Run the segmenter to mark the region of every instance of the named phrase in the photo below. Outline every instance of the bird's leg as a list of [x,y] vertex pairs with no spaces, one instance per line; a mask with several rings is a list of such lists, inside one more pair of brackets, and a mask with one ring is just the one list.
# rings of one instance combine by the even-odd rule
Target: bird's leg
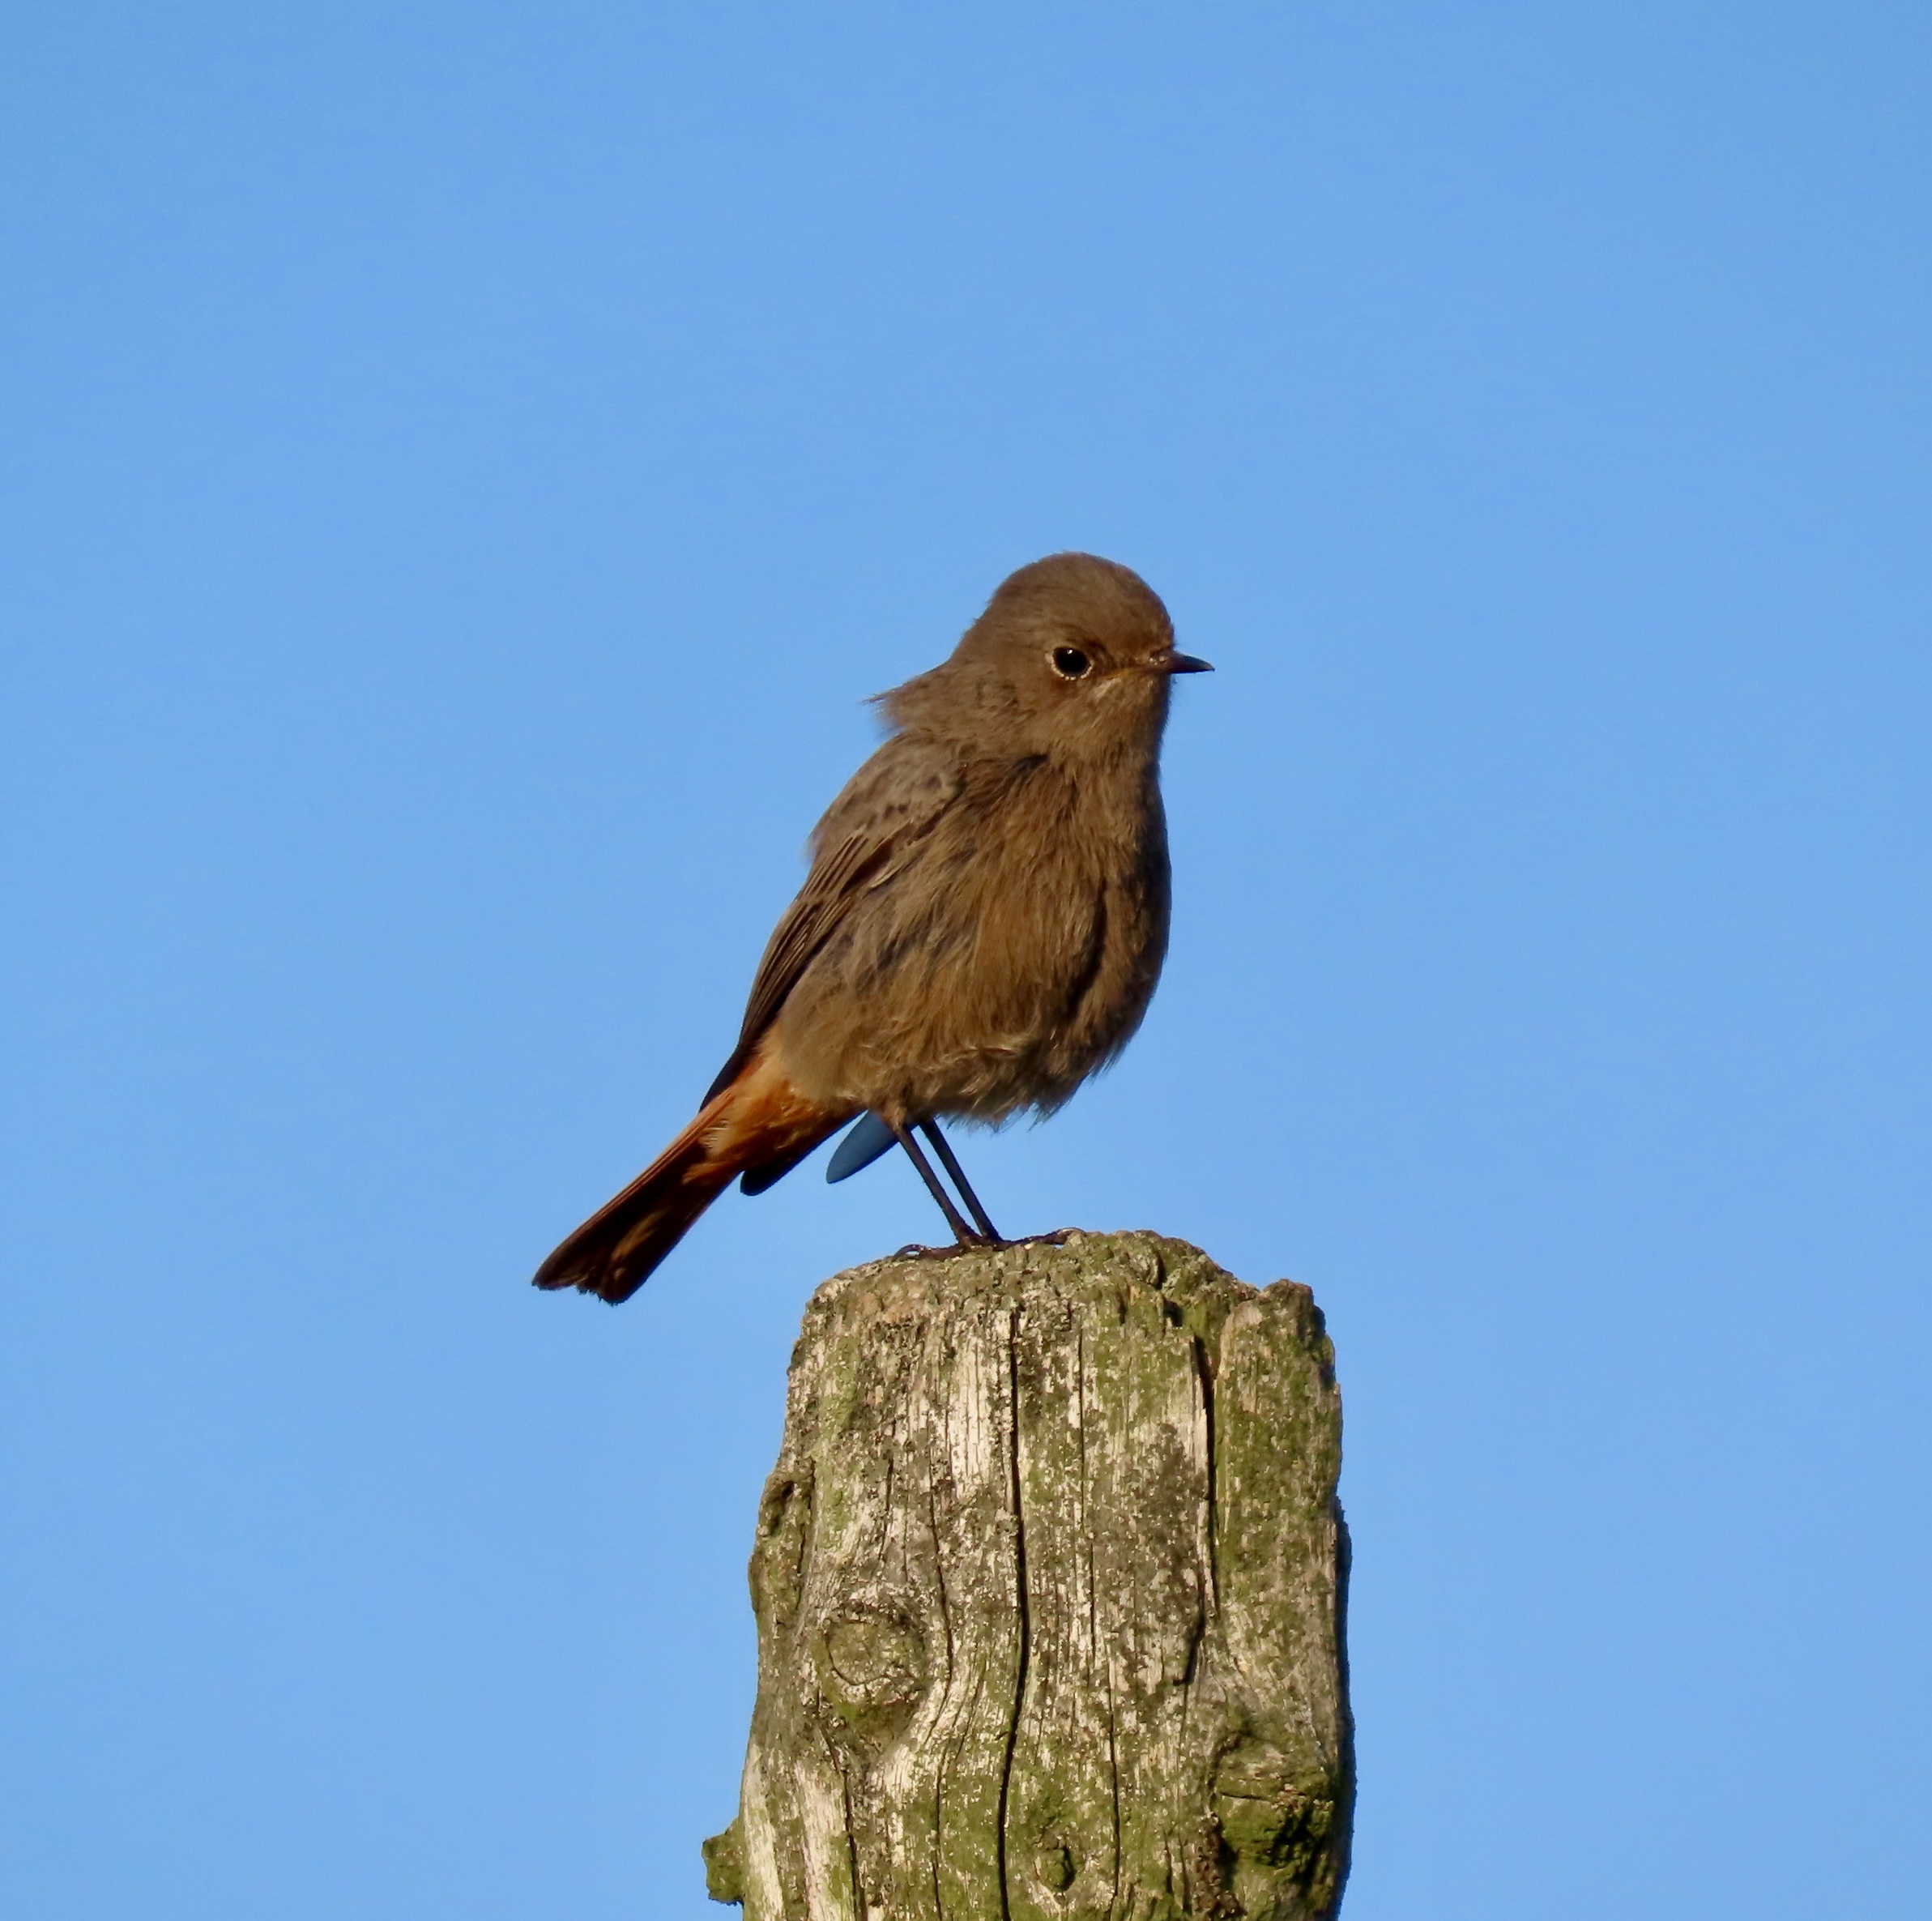
[[962,1217],[908,1129],[900,1124],[888,1122],[900,1146],[904,1149],[947,1219],[961,1247],[970,1247],[980,1244],[980,1238]]
[[1003,1240],[967,1179],[956,1155],[943,1135],[936,1120],[929,1118],[919,1124],[938,1155],[940,1160],[983,1235],[988,1242],[1003,1244]]

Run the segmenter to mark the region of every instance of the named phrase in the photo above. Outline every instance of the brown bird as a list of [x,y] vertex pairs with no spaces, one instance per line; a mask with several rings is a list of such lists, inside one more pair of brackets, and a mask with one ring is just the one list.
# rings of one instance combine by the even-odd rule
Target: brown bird
[[[540,1287],[578,1287],[615,1304],[632,1295],[734,1176],[749,1194],[764,1191],[847,1121],[863,1116],[828,1177],[852,1173],[897,1140],[912,1159],[962,1245],[999,1240],[936,1123],[941,1115],[996,1123],[1027,1108],[1050,1113],[1122,1048],[1141,1022],[1164,958],[1169,919],[1169,862],[1157,773],[1173,674],[1209,671],[1209,663],[1176,651],[1163,603],[1131,570],[1092,555],[1068,553],[1025,566],[1005,580],[945,663],[876,699],[892,730],[814,830],[809,877],[774,932],[757,971],[737,1044],[692,1122],[646,1171],[561,1244],[535,1276]],[[964,1220],[914,1138],[915,1127],[932,1142],[978,1224]]]

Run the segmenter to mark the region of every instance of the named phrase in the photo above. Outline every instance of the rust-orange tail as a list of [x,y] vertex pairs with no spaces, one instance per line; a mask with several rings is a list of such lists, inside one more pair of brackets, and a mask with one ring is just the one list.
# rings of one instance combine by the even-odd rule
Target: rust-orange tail
[[574,1285],[614,1304],[625,1300],[642,1284],[715,1197],[740,1173],[765,1174],[764,1186],[851,1117],[843,1111],[827,1111],[802,1095],[761,1048],[736,1078],[708,1101],[691,1123],[639,1176],[577,1229],[548,1257],[534,1278],[536,1287],[553,1289]]

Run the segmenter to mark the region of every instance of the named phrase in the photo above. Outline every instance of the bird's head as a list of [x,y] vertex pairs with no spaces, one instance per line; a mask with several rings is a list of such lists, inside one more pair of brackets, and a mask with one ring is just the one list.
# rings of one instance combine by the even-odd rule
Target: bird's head
[[1174,674],[1209,671],[1209,663],[1175,651],[1171,620],[1158,596],[1132,570],[1096,556],[1064,552],[1029,564],[1007,577],[946,662],[880,698],[885,711],[898,728],[990,755],[1090,762],[1154,751],[1164,726]]

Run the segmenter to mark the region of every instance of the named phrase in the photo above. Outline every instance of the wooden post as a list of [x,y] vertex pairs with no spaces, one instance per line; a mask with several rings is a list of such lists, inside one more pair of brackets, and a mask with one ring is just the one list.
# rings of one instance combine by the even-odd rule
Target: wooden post
[[1292,1921],[1333,1915],[1346,1871],[1354,1779],[1342,1633],[1348,1541],[1335,1496],[1341,1426],[1331,1347],[1309,1290],[1286,1281],[1259,1291],[1225,1274],[1192,1246],[1147,1233],[1068,1236],[991,1252],[881,1261],[834,1277],[812,1299],[792,1361],[784,1443],[761,1502],[750,1574],[759,1645],[758,1688],[737,1821],[704,1848],[713,1897],[743,1902],[747,1921],[1126,1921],[1200,1916]]

